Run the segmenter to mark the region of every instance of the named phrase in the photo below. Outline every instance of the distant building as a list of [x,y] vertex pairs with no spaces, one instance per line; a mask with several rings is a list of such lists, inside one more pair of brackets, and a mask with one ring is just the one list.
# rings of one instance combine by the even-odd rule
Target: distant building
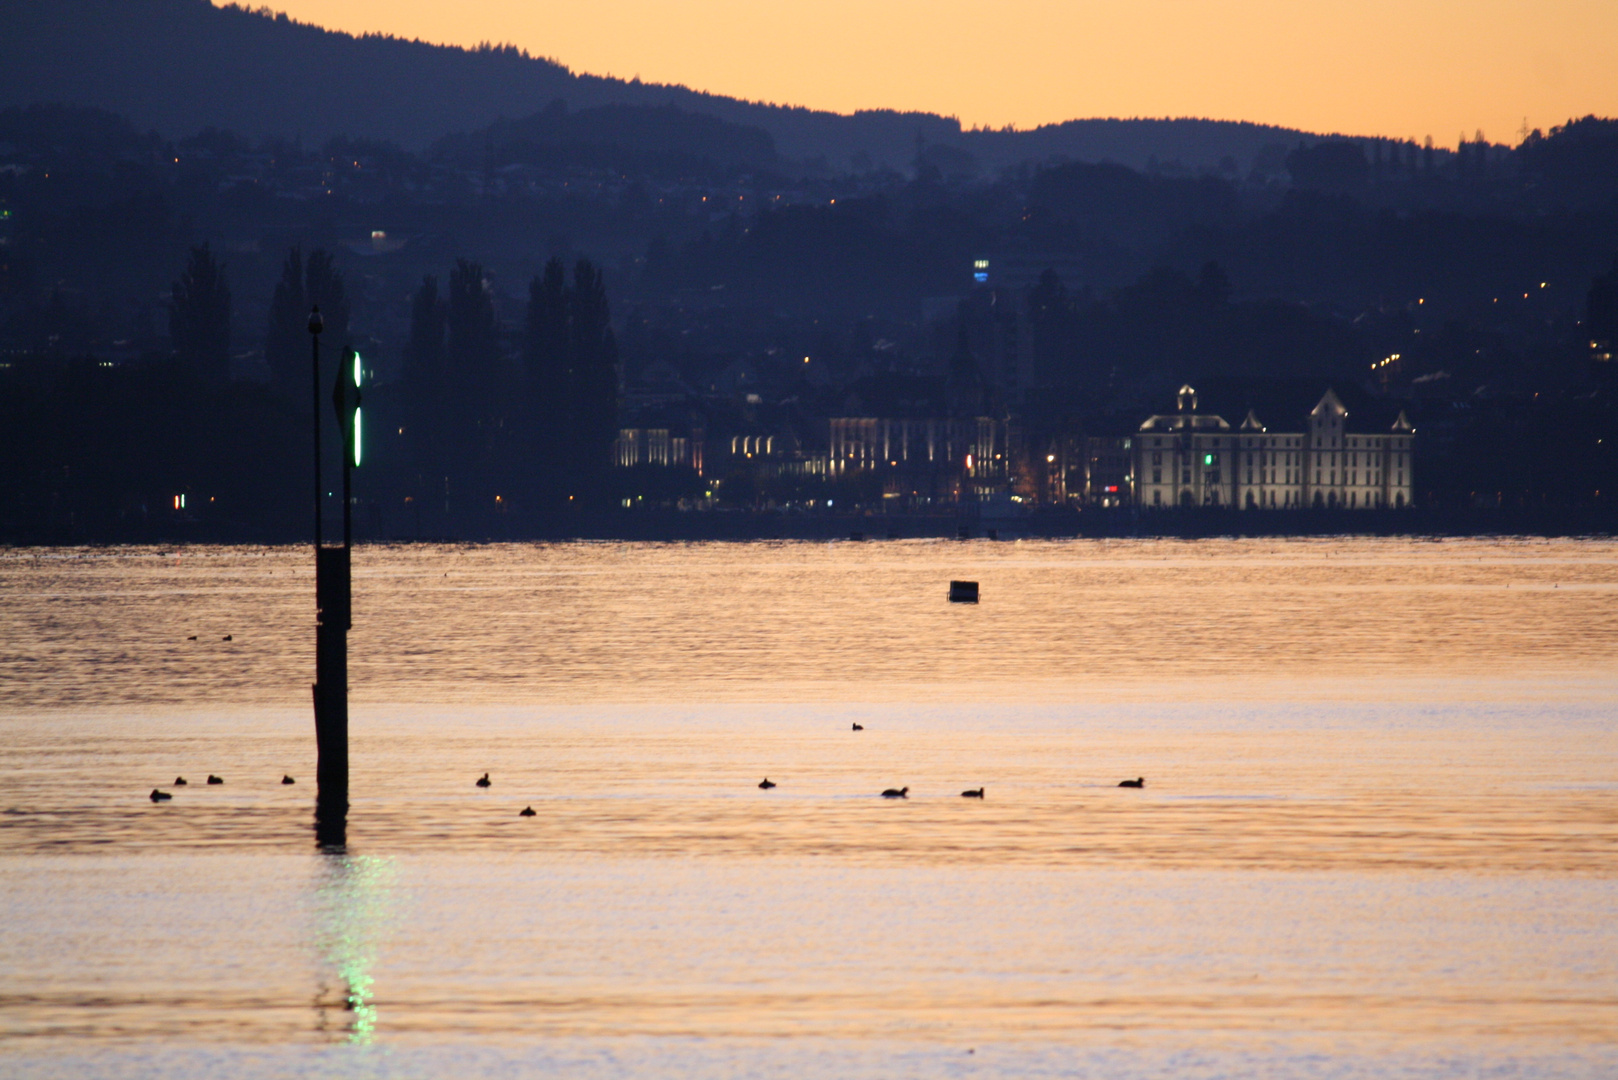
[[1179,390],[1176,413],[1152,416],[1142,424],[1134,440],[1132,464],[1136,503],[1142,507],[1223,506],[1250,509],[1348,508],[1402,508],[1413,504],[1414,429],[1401,409],[1389,423],[1371,407],[1350,412],[1334,389],[1326,389],[1308,412],[1301,431],[1271,431],[1255,404],[1248,405],[1240,425],[1234,428],[1223,416],[1199,411],[1197,391],[1187,384]]
[[1130,436],[1089,436],[1085,438],[1083,503],[1100,508],[1116,508],[1131,505],[1134,476],[1133,447],[1135,439]]
[[1011,456],[1007,422],[990,417],[940,418],[831,417],[828,421],[828,475],[835,478],[869,470],[883,479],[885,496],[918,505],[950,501],[980,502],[1005,493]]
[[622,469],[639,465],[678,466],[691,468],[700,476],[703,472],[704,441],[701,428],[693,428],[682,434],[673,434],[668,427],[620,428],[614,450],[615,464]]

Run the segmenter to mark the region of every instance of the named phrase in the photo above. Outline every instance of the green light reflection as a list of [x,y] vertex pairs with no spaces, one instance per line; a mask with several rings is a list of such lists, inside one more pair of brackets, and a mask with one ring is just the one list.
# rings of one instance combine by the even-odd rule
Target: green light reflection
[[[381,941],[391,924],[391,895],[396,873],[392,858],[381,856],[352,856],[337,852],[323,853],[316,878],[314,902],[316,958],[323,973],[334,973],[342,984],[338,992],[346,1018],[341,1027],[349,1044],[368,1045],[376,1036],[378,1017],[372,971]],[[315,1001],[319,1030],[331,1030],[330,1014],[335,1007],[331,991],[323,985]]]

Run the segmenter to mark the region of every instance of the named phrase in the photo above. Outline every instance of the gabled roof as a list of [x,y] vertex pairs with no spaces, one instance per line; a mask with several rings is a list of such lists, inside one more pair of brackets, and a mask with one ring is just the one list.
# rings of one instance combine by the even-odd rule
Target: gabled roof
[[1352,433],[1384,434],[1393,429],[1401,412],[1398,401],[1373,394],[1354,384],[1334,380],[1304,379],[1222,378],[1203,381],[1198,386],[1198,395],[1204,408],[1210,412],[1231,416],[1251,417],[1262,430],[1281,433],[1305,431],[1310,417],[1322,408],[1343,418],[1345,431]]

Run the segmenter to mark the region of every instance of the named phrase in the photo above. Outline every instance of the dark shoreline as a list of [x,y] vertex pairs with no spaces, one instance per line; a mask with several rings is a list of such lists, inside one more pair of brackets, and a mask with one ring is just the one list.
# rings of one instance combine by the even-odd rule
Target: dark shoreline
[[[407,530],[369,528],[356,520],[355,539],[363,543],[455,543],[589,541],[671,542],[797,540],[1156,538],[1383,536],[1432,537],[1604,537],[1618,534],[1618,512],[1606,506],[1560,510],[1471,509],[1467,510],[1320,510],[1286,511],[1199,509],[1147,512],[1127,510],[1044,511],[1017,518],[984,518],[968,515],[879,515],[820,516],[730,511],[685,512],[640,510],[574,514],[543,522],[493,522],[488,528],[452,535],[417,535]],[[0,547],[114,546],[132,544],[229,543],[308,544],[308,534],[244,527],[226,522],[172,521],[124,530],[82,532],[70,526],[37,530],[11,530],[0,538]]]

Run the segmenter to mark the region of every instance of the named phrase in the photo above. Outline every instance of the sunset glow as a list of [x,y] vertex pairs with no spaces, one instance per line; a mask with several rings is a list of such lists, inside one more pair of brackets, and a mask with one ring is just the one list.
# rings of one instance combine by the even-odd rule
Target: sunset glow
[[587,5],[491,0],[457,6],[422,0],[288,0],[275,6],[296,19],[354,33],[377,32],[447,44],[510,43],[584,73],[680,84],[721,95],[846,112],[876,107],[956,115],[965,126],[1032,126],[1076,118],[1194,116],[1268,123],[1315,131],[1420,139],[1451,145],[1481,129],[1492,142],[1516,143],[1523,125],[1547,129],[1572,117],[1618,109],[1618,74],[1603,46],[1618,39],[1618,6],[1603,0],[1548,0],[1533,4],[1495,0],[1323,0],[1302,4],[1287,0],[1139,0],[1129,3],[1082,0],[1018,0],[997,5],[954,0],[823,0],[762,5],[734,0],[603,0]]

